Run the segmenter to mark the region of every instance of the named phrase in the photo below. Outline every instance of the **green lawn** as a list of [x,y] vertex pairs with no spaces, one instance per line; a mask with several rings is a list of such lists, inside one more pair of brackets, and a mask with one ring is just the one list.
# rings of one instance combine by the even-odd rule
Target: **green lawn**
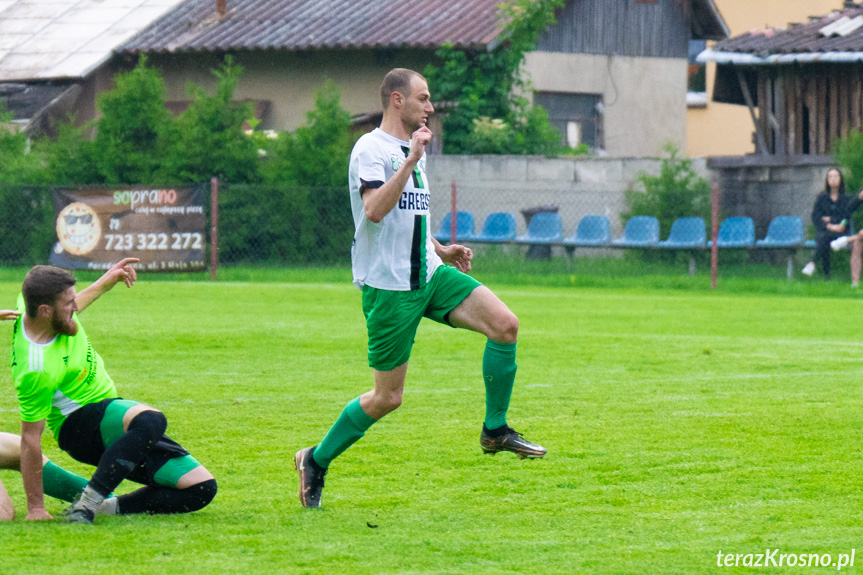
[[[319,511],[299,507],[293,452],[320,439],[348,400],[371,387],[359,293],[347,283],[269,283],[151,281],[145,276],[132,291],[119,287],[82,314],[82,321],[123,396],[154,404],[168,414],[169,432],[216,475],[221,492],[207,509],[187,516],[98,518],[93,528],[54,522],[27,524],[20,476],[0,470],[20,515],[14,522],[0,525],[0,573],[338,573],[748,573],[754,568],[717,568],[717,553],[831,553],[834,561],[862,541],[863,345],[857,326],[863,304],[855,297],[807,297],[805,281],[798,293],[782,295],[712,292],[700,289],[549,287],[489,283],[520,317],[519,370],[509,423],[550,450],[545,460],[521,461],[508,454],[484,456],[477,445],[484,405],[481,372],[482,336],[424,322],[418,334],[402,408],[384,419],[332,465]],[[8,371],[0,371],[0,430],[18,431],[15,396]],[[47,435],[42,443],[53,461],[88,476],[91,469],[70,460]],[[0,307],[12,307],[21,279],[1,278]],[[0,324],[0,345],[9,346],[11,328]],[[66,505],[49,499],[49,511],[58,512]],[[796,282],[773,281],[777,291]],[[797,567],[792,572],[837,571]]]

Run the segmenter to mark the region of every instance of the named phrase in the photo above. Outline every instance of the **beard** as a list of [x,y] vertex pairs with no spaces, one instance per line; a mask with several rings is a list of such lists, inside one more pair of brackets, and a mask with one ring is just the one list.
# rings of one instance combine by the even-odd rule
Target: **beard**
[[71,318],[67,321],[65,320],[55,313],[52,318],[52,329],[57,333],[62,335],[73,336],[77,334],[78,326],[76,322]]

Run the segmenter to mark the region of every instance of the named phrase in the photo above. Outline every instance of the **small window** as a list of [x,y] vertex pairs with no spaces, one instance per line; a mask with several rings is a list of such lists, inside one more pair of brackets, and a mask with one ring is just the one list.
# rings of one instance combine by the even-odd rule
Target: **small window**
[[548,112],[549,123],[556,127],[561,136],[561,143],[574,148],[579,145],[584,144],[595,150],[603,148],[602,125],[602,112],[603,108],[601,95],[597,94],[553,92],[535,92],[534,97],[534,104],[541,106]]
[[697,56],[706,49],[706,40],[690,40],[689,44],[687,90],[687,103],[688,107],[704,107],[707,105],[706,84],[706,65],[696,61]]

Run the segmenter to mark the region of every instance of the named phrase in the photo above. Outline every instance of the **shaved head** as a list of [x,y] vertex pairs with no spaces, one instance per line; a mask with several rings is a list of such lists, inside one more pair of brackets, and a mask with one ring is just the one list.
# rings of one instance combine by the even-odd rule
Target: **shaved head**
[[405,96],[410,96],[411,92],[411,81],[414,77],[418,77],[425,82],[427,80],[420,74],[412,70],[404,68],[395,68],[386,74],[381,86],[381,98],[383,109],[386,110],[389,106],[392,93],[397,92]]

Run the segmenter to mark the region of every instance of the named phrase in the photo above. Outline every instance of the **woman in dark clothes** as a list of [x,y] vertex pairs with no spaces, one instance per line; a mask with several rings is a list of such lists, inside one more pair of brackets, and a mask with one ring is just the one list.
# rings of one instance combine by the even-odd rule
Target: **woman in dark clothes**
[[844,235],[848,228],[847,224],[850,216],[848,209],[849,198],[845,192],[844,178],[839,170],[832,167],[827,173],[825,180],[825,188],[816,198],[811,217],[816,229],[816,246],[812,259],[801,271],[806,275],[811,276],[815,269],[815,262],[820,262],[825,279],[830,279],[831,255],[830,242]]

